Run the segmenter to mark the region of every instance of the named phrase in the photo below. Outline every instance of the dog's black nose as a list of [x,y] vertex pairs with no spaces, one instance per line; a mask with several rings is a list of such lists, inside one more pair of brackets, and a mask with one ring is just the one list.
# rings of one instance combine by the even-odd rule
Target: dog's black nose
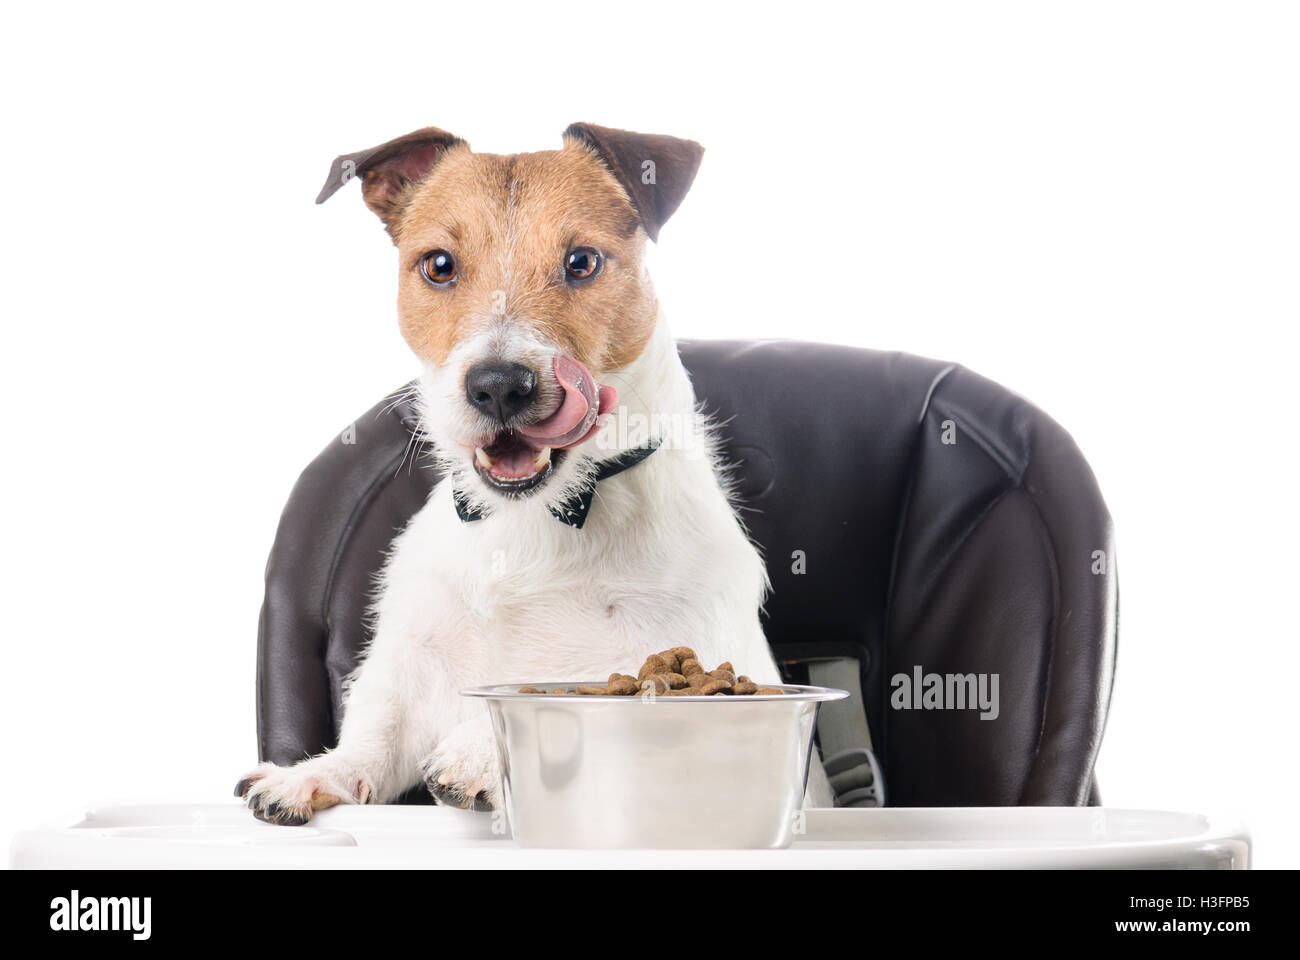
[[501,361],[491,361],[472,366],[466,373],[466,395],[471,404],[486,415],[502,423],[526,408],[535,399],[536,385],[536,376],[530,368],[520,364]]

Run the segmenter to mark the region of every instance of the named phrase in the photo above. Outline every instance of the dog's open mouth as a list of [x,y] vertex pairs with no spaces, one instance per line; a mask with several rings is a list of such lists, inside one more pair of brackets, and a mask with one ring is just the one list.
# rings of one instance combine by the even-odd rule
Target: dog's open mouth
[[487,445],[475,447],[476,469],[481,477],[491,486],[504,493],[522,494],[540,485],[550,474],[565,451],[531,442],[519,432],[509,430],[498,433]]
[[549,477],[568,449],[584,442],[597,432],[605,415],[612,411],[617,402],[617,392],[613,387],[598,385],[590,372],[581,362],[563,355],[556,355],[553,364],[556,380],[563,389],[563,397],[558,407],[540,422],[500,431],[475,449],[476,468],[480,476],[491,486],[501,492],[518,495],[533,490]]

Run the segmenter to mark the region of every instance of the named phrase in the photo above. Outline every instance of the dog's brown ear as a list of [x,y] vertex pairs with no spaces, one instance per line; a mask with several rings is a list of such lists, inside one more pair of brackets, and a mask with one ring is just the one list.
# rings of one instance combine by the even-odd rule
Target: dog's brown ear
[[427,127],[369,149],[337,157],[332,164],[329,175],[315,202],[323,203],[347,182],[357,176],[361,176],[364,202],[392,229],[390,221],[400,208],[401,194],[406,187],[425,178],[449,147],[465,143],[461,139],[438,128]]
[[643,134],[577,122],[566,129],[564,136],[582,142],[596,153],[624,187],[637,210],[648,236],[657,241],[659,230],[679,206],[693,182],[705,149],[697,142],[661,135]]

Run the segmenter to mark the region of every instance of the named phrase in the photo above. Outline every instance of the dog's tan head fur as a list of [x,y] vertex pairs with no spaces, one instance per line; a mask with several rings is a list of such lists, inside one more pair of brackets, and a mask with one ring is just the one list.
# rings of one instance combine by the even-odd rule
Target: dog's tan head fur
[[[690,141],[574,123],[565,133],[562,149],[504,156],[474,153],[462,139],[430,127],[375,148],[338,158],[319,203],[352,176],[362,176],[366,204],[382,219],[400,254],[399,317],[402,335],[419,358],[436,365],[444,363],[454,347],[496,317],[526,324],[598,373],[619,369],[638,356],[653,330],[658,307],[643,268],[644,247],[680,203],[694,177],[703,149]],[[571,250],[592,247],[605,257],[600,275],[588,283],[566,282],[565,257]],[[429,284],[421,271],[421,258],[434,249],[452,253],[458,270],[454,282],[443,289]]]
[[[449,150],[437,173],[412,189],[409,200],[389,223],[400,253],[399,316],[403,336],[418,356],[442,364],[453,346],[486,317],[507,316],[532,326],[535,332],[595,371],[617,370],[640,354],[653,329],[657,310],[652,289],[643,280],[644,233],[632,204],[613,176],[588,149],[572,140],[561,150],[511,156],[477,155],[460,145]],[[453,250],[460,273],[454,291],[434,289],[420,276],[419,259],[427,250]],[[599,250],[606,260],[596,281],[578,286],[566,282],[565,256],[580,246]]]
[[[565,131],[562,149],[510,155],[475,154],[464,141],[435,127],[419,130],[375,148],[337,158],[318,203],[354,176],[361,178],[365,202],[380,217],[399,252],[399,324],[407,344],[446,385],[463,394],[466,371],[489,357],[524,364],[535,371],[538,383],[537,420],[558,402],[556,384],[549,382],[548,357],[558,353],[577,359],[599,380],[637,359],[654,333],[659,307],[643,263],[646,239],[655,238],[691,186],[703,152],[698,143],[577,123]],[[462,429],[451,429],[456,441],[468,447],[490,427],[463,410]],[[600,264],[592,276],[576,276],[569,268],[575,255]]]

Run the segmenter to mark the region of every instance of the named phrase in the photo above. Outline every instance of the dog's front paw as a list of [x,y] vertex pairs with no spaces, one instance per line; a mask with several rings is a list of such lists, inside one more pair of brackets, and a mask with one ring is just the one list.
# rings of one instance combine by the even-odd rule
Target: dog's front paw
[[482,721],[476,720],[463,723],[444,739],[422,765],[425,784],[439,804],[483,811],[503,808],[500,768],[490,724],[485,716]]
[[289,826],[306,824],[315,811],[343,803],[367,803],[372,791],[368,782],[328,756],[321,756],[287,767],[265,762],[241,779],[235,787],[235,795],[247,800],[249,808],[257,818],[270,823]]

